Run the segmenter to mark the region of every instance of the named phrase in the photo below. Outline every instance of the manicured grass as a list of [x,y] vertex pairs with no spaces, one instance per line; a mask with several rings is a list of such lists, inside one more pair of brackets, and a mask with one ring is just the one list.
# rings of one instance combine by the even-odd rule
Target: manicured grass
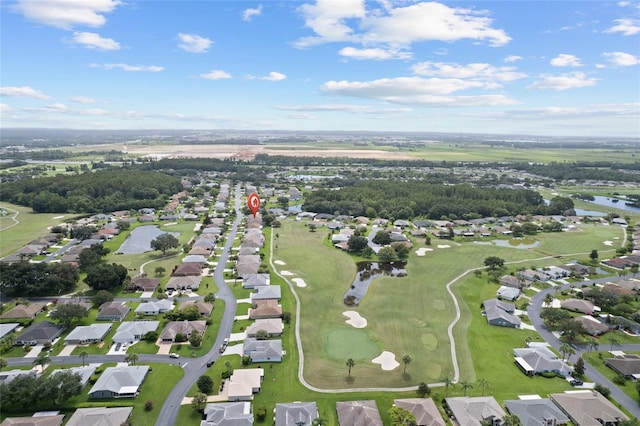
[[[605,363],[605,359],[614,357],[608,352],[609,346],[607,345],[601,344],[600,349],[607,349],[607,351],[585,353],[583,357],[588,363],[607,378],[612,381],[618,376],[618,373],[609,368]],[[616,385],[621,389],[631,398],[640,402],[640,396],[636,390],[635,382],[631,380],[626,380],[624,385]],[[624,353],[640,355],[640,352],[628,351]]]
[[172,345],[170,351],[179,353],[181,356],[196,357],[202,356],[208,353],[214,344],[225,308],[225,302],[219,298],[214,303],[214,308],[211,314],[211,324],[206,327],[201,346],[198,348],[191,347],[189,343]]
[[0,257],[3,257],[19,249],[35,239],[43,236],[49,233],[49,227],[61,224],[68,220],[74,219],[81,216],[76,214],[35,213],[29,208],[8,203],[2,202],[0,206],[9,213],[5,216],[0,216],[0,238],[2,242],[0,245]]
[[134,344],[129,346],[126,352],[129,354],[158,354],[159,347],[153,342],[143,341],[139,341]]

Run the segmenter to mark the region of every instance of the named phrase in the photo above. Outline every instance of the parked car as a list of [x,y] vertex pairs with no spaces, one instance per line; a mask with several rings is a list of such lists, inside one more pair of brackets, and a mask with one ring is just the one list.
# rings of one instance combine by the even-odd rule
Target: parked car
[[170,353],[169,356],[171,358],[178,358],[181,356],[177,353]]
[[214,360],[212,359],[210,359],[206,364],[207,367],[210,367],[214,364]]
[[572,386],[579,386],[583,385],[583,380],[573,379],[569,381]]

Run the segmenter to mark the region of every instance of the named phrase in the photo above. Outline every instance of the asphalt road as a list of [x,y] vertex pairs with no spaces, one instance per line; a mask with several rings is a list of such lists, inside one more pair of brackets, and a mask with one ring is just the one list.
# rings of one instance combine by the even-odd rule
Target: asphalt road
[[[543,339],[558,351],[562,342],[550,331],[546,327],[540,315],[545,296],[548,294],[554,294],[558,287],[553,287],[541,291],[532,297],[528,309],[528,315],[532,324]],[[592,381],[607,387],[611,390],[611,398],[617,401],[635,417],[640,418],[640,406],[638,402],[630,397],[617,386],[585,361],[585,375]],[[623,277],[610,277],[586,281],[580,284],[590,285],[595,284],[616,281]],[[613,345],[613,350],[640,350],[640,344],[635,344],[621,345]],[[573,345],[576,352],[575,356],[579,357],[589,349],[585,346]],[[571,286],[568,284],[560,286],[560,289],[567,289]],[[599,345],[601,350],[603,345]]]

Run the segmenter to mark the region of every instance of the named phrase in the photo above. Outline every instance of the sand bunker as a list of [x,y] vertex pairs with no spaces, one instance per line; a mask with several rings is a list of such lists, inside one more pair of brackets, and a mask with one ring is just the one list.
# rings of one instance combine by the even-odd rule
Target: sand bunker
[[352,311],[346,311],[342,314],[350,319],[345,322],[350,325],[351,325],[356,328],[363,328],[367,326],[367,320],[361,316],[358,312]]
[[307,285],[303,279],[299,278],[293,278],[292,280],[297,286],[298,287],[306,287]]
[[434,250],[431,248],[422,247],[418,249],[415,252],[417,256],[425,256],[426,253]]
[[282,270],[280,273],[280,275],[285,276],[292,276],[295,275],[291,272],[286,270]]
[[56,216],[51,219],[58,220],[64,218],[64,215],[60,215],[62,216]]
[[611,241],[604,241],[603,244],[608,246],[612,246],[613,244],[613,242]]
[[171,223],[166,223],[162,226],[171,226],[179,224],[176,222],[169,222]]
[[392,352],[384,351],[383,350],[382,354],[372,360],[373,363],[380,364],[383,370],[393,370],[401,364],[395,360],[395,356]]
[[448,248],[450,248],[450,245],[438,245],[437,247],[441,249]]
[[287,264],[283,261],[279,260],[275,260],[274,263],[278,265],[285,265]]

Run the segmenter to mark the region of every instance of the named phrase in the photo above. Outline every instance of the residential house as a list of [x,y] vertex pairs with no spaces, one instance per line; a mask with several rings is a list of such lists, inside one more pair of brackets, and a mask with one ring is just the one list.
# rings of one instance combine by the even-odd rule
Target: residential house
[[283,354],[282,344],[282,340],[258,340],[254,338],[248,337],[244,339],[243,348],[243,356],[249,356],[252,362],[256,363],[261,362],[281,362]]
[[446,424],[432,398],[408,398],[406,399],[398,399],[394,400],[394,405],[405,409],[411,412],[415,417],[417,426],[445,426]]
[[640,356],[636,355],[628,354],[620,356],[616,356],[613,358],[609,358],[605,359],[605,364],[614,371],[628,379],[640,380]]
[[243,277],[243,288],[251,289],[262,286],[270,286],[270,274],[245,274]]
[[486,316],[488,324],[492,325],[516,328],[520,327],[521,321],[518,317],[514,315],[515,307],[512,303],[504,302],[497,299],[490,299],[483,302],[484,312],[482,313]]
[[505,286],[514,288],[521,289],[528,285],[528,283],[521,278],[518,278],[512,275],[505,275],[500,278],[499,283],[501,286]]
[[619,296],[626,295],[633,297],[635,297],[637,293],[638,292],[634,290],[614,283],[607,283],[601,288],[605,291],[607,291],[615,294]]
[[621,280],[617,282],[617,285],[621,286],[628,289],[632,290],[636,292],[640,292],[640,280],[632,279],[628,279],[626,280]]
[[576,262],[572,262],[564,265],[561,265],[558,267],[567,270],[569,276],[588,276],[590,273],[590,269],[588,266],[582,265]]
[[171,321],[167,323],[159,337],[163,343],[171,343],[175,342],[175,338],[178,334],[182,334],[187,340],[193,331],[198,331],[201,335],[205,333],[206,325],[206,321],[202,320],[195,321]]
[[200,276],[202,273],[202,269],[206,263],[198,262],[186,262],[179,265],[175,267],[170,276],[176,277],[183,276]]
[[561,308],[569,310],[575,312],[579,312],[588,315],[592,315],[596,309],[593,303],[587,300],[581,299],[570,298],[561,302]]
[[188,301],[181,303],[180,307],[181,311],[190,306],[195,306],[200,314],[201,315],[206,317],[210,316],[214,308],[212,303],[208,303],[203,301]]
[[271,337],[281,336],[284,328],[284,324],[281,318],[271,318],[269,319],[258,319],[252,324],[247,327],[245,331],[247,337],[256,337],[259,331],[263,330],[263,331],[267,332],[268,336]]
[[634,262],[624,258],[610,258],[612,259],[603,260],[601,263],[604,265],[611,267],[615,269],[623,270],[631,267],[636,263]]
[[15,370],[10,370],[0,371],[0,383],[9,383],[17,377],[24,375],[28,375],[34,378],[38,377],[37,376],[37,372],[35,369],[27,370],[17,369],[13,369]]
[[363,400],[361,401],[340,401],[336,403],[336,406],[339,426],[360,426],[364,425],[369,426],[384,426],[375,400]]
[[202,426],[252,426],[254,419],[251,408],[250,402],[245,401],[243,402],[232,402],[208,404],[206,406],[203,415],[203,419],[200,424]]
[[275,426],[310,426],[314,420],[319,417],[316,402],[293,402],[291,403],[277,403],[275,410]]
[[62,369],[56,369],[51,372],[51,375],[57,374],[63,372],[67,372],[76,374],[80,375],[81,379],[81,388],[84,388],[88,384],[91,377],[95,372],[99,364],[92,364],[84,366],[73,367]]
[[46,308],[46,303],[30,303],[27,305],[23,304],[19,304],[15,306],[0,316],[0,319],[32,319]]
[[59,412],[48,412],[36,413],[32,416],[28,417],[6,417],[0,424],[0,426],[59,426],[63,424],[64,414],[52,414]]
[[161,281],[160,279],[152,278],[133,278],[133,283],[136,287],[139,290],[147,292],[153,292],[159,285]]
[[568,366],[565,362],[557,358],[557,356],[547,348],[543,346],[535,346],[537,347],[521,348],[514,349],[514,360],[517,366],[526,374],[532,376],[538,374],[542,374],[546,372],[552,372],[566,377],[572,373],[572,368]]
[[529,269],[525,269],[527,270],[518,271],[517,276],[524,280],[528,282],[544,282],[548,281],[550,277],[545,273],[541,271],[537,270]]
[[65,344],[79,344],[81,345],[102,342],[111,329],[112,324],[98,323],[87,326],[76,326],[64,339]]
[[277,318],[282,316],[282,308],[276,300],[257,300],[249,310],[249,318],[254,319]]
[[508,412],[519,417],[522,426],[553,426],[567,424],[570,420],[549,398],[540,398],[538,399],[506,400],[504,404]]
[[623,420],[629,420],[629,417],[616,407],[607,399],[598,392],[589,390],[582,392],[574,392],[550,394],[549,396],[553,401],[569,418],[575,426],[590,426],[594,425],[603,426],[616,426]]
[[130,307],[124,303],[118,302],[107,302],[101,306],[97,316],[97,320],[110,321],[123,321],[127,315],[130,311]]
[[89,397],[94,399],[99,398],[134,398],[139,393],[139,389],[149,371],[150,366],[132,366],[110,367],[105,369],[89,392]]
[[113,337],[113,343],[133,343],[140,340],[149,332],[155,331],[159,328],[160,321],[128,321],[121,323]]
[[517,300],[520,296],[521,291],[517,288],[505,286],[500,286],[496,293],[496,297],[500,300],[504,300],[513,301]]
[[20,323],[4,323],[0,324],[0,339],[1,339],[6,336],[15,331],[20,325]]
[[201,283],[202,279],[202,275],[191,275],[187,276],[182,276],[178,277],[174,276],[170,277],[165,287],[165,291],[173,290],[171,291],[186,290],[190,289],[193,290],[197,290]]
[[15,340],[15,345],[21,345],[19,346],[29,345],[31,346],[40,344],[51,343],[63,333],[65,327],[48,321],[41,321],[33,324],[21,333]]
[[271,286],[267,286],[257,287],[254,292],[250,294],[250,299],[251,303],[260,300],[274,300],[279,302],[281,299],[281,287],[278,285],[273,285]]
[[75,411],[65,426],[115,426],[125,424],[130,417],[133,409],[130,405],[129,407],[102,407],[80,408]]
[[506,414],[497,402],[491,395],[486,397],[453,397],[445,398],[446,403],[454,418],[459,426],[479,426],[482,424],[487,424],[493,426],[497,426],[501,424],[503,419]]
[[573,319],[575,321],[581,324],[588,334],[592,336],[599,336],[609,331],[609,327],[597,320],[597,319],[590,316],[580,316],[582,317],[577,317]]
[[249,368],[245,369],[238,369],[234,370],[231,376],[226,383],[228,399],[230,402],[241,401],[247,401],[252,400],[254,394],[260,392],[263,379],[264,379],[264,369],[260,368]]
[[157,315],[169,311],[173,308],[173,301],[169,299],[163,299],[159,300],[140,303],[137,308],[136,306],[135,313],[138,315]]
[[188,255],[181,259],[182,264],[183,263],[199,263],[203,265],[207,264],[207,260],[205,256],[201,255]]

